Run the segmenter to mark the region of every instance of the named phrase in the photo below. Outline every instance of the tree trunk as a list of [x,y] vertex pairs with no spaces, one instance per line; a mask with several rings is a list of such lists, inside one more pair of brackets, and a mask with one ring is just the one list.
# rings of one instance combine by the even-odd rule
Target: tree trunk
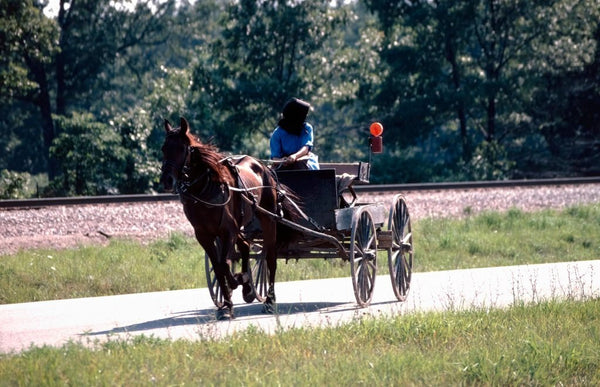
[[486,141],[491,142],[495,139],[495,125],[496,105],[495,96],[489,96],[487,102],[487,126]]
[[55,160],[50,155],[50,147],[56,135],[52,115],[51,101],[47,76],[45,69],[42,63],[41,63],[28,57],[25,60],[35,80],[39,86],[39,93],[35,101],[36,104],[39,108],[41,119],[44,143],[45,157],[46,155],[48,177],[50,180],[54,178],[58,171],[58,166]]
[[447,37],[445,49],[446,58],[451,65],[452,71],[452,79],[454,90],[458,96],[456,107],[456,112],[458,117],[460,130],[460,138],[462,149],[462,158],[465,163],[469,161],[471,157],[471,153],[470,144],[467,133],[467,121],[465,109],[464,98],[461,94],[461,82],[460,69],[456,59],[456,51],[449,37]]
[[[66,84],[65,79],[65,60],[64,53],[62,50],[57,54],[55,63],[56,79],[56,113],[59,115],[66,115],[65,94],[65,88]],[[66,45],[64,41],[65,37],[66,29],[68,29],[68,15],[65,9],[64,0],[60,0],[60,7],[58,17],[58,22],[60,29],[59,46],[64,49]]]

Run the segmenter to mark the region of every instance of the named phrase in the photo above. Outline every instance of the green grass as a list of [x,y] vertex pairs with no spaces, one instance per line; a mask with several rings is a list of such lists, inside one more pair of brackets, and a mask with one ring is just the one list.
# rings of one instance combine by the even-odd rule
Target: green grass
[[421,271],[448,270],[454,269],[574,261],[600,259],[600,203],[591,205],[574,207],[562,211],[550,210],[528,213],[513,209],[505,213],[491,212],[459,220],[447,219],[426,219],[417,223],[414,232],[417,251],[416,260],[416,270]]
[[[191,288],[206,287],[204,253],[195,240],[175,233],[168,239],[147,245],[125,240],[113,240],[108,247],[98,246],[64,250],[25,250],[13,255],[0,256],[0,303],[10,303]],[[487,213],[458,220],[446,219],[424,219],[413,223],[415,249],[414,272],[480,267],[600,259],[600,203],[557,211],[548,210],[532,213],[511,210],[506,213]],[[340,259],[332,260],[309,259],[297,261],[278,260],[277,280],[281,282],[314,278],[345,277],[350,275],[349,265]],[[387,256],[383,251],[378,254],[379,274],[387,273]]]
[[269,336],[252,329],[221,341],[169,341],[146,337],[137,337],[128,342],[114,341],[99,345],[94,351],[77,344],[69,344],[59,348],[39,348],[12,355],[0,355],[0,385],[111,385],[117,382],[122,385],[429,385],[599,385],[600,378],[600,299],[578,302],[547,302],[534,306],[518,305],[505,310],[477,310],[458,312],[415,314],[391,318],[358,320],[338,328],[294,329]]
[[120,294],[199,287],[206,282],[200,274],[204,272],[204,260],[199,258],[201,252],[196,242],[181,235],[174,234],[170,239],[146,245],[131,241],[119,240],[112,241],[108,247],[92,246],[62,250],[26,250],[13,255],[0,257],[0,303],[7,303]]

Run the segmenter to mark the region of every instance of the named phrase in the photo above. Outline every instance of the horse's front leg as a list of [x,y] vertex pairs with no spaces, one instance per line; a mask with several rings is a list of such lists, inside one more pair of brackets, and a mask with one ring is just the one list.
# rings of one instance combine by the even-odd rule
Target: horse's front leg
[[226,259],[227,241],[218,238],[212,241],[207,241],[204,235],[196,233],[196,237],[205,250],[209,257],[212,265],[217,282],[223,296],[223,305],[219,307],[216,312],[216,318],[219,320],[234,319],[233,305],[231,298],[231,291],[228,285],[227,276],[228,271],[230,274],[230,269]]
[[232,294],[232,290],[236,289],[239,283],[238,282],[231,270],[231,260],[230,255],[233,251],[236,238],[234,235],[226,235],[223,240],[220,259],[222,272],[224,280],[220,282],[220,286],[223,292],[224,304],[217,312],[217,319],[221,320],[234,318],[234,310],[233,303],[231,299]]
[[250,247],[249,243],[241,238],[238,238],[237,242],[237,246],[241,256],[241,272],[234,275],[236,276],[237,282],[242,284],[243,286],[242,290],[243,294],[243,298],[246,303],[252,303],[256,297],[254,289],[252,285],[252,275],[250,271],[249,264]]

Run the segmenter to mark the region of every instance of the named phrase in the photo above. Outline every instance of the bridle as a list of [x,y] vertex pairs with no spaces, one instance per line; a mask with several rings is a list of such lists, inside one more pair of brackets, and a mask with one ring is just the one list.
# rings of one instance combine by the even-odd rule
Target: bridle
[[[222,193],[226,195],[225,199],[221,202],[216,203],[205,200],[202,197],[210,187],[212,170],[208,169],[191,180],[189,177],[192,170],[191,164],[192,146],[186,146],[183,166],[179,167],[173,160],[163,160],[161,169],[162,173],[168,172],[174,180],[174,190],[182,199],[187,198],[208,207],[221,207],[225,206],[230,202],[232,195],[231,193],[232,187],[225,183],[220,183]],[[199,192],[193,192],[192,189],[198,186],[202,187]]]
[[179,181],[181,180],[180,177],[184,172],[185,167],[189,164],[191,153],[190,146],[186,146],[185,151],[184,162],[181,168],[175,162],[171,160],[163,160],[161,168],[161,171],[164,177],[165,172],[169,172],[169,175],[173,178],[174,182],[175,190],[177,193],[177,186]]

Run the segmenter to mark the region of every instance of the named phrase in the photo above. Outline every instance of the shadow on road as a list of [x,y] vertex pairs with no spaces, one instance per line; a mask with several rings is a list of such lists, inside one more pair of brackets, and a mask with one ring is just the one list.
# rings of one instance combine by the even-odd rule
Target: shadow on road
[[[176,312],[170,317],[117,327],[107,330],[91,332],[86,332],[81,336],[95,336],[146,331],[182,326],[209,324],[229,323],[231,321],[219,321],[215,319],[215,314],[216,308]],[[308,313],[320,311],[338,307],[342,305],[348,305],[345,303],[325,302],[313,303],[278,303],[278,316]],[[236,318],[232,321],[241,320],[250,320],[275,317],[273,315],[264,313],[262,304],[258,303],[250,304],[236,305],[234,310]]]

